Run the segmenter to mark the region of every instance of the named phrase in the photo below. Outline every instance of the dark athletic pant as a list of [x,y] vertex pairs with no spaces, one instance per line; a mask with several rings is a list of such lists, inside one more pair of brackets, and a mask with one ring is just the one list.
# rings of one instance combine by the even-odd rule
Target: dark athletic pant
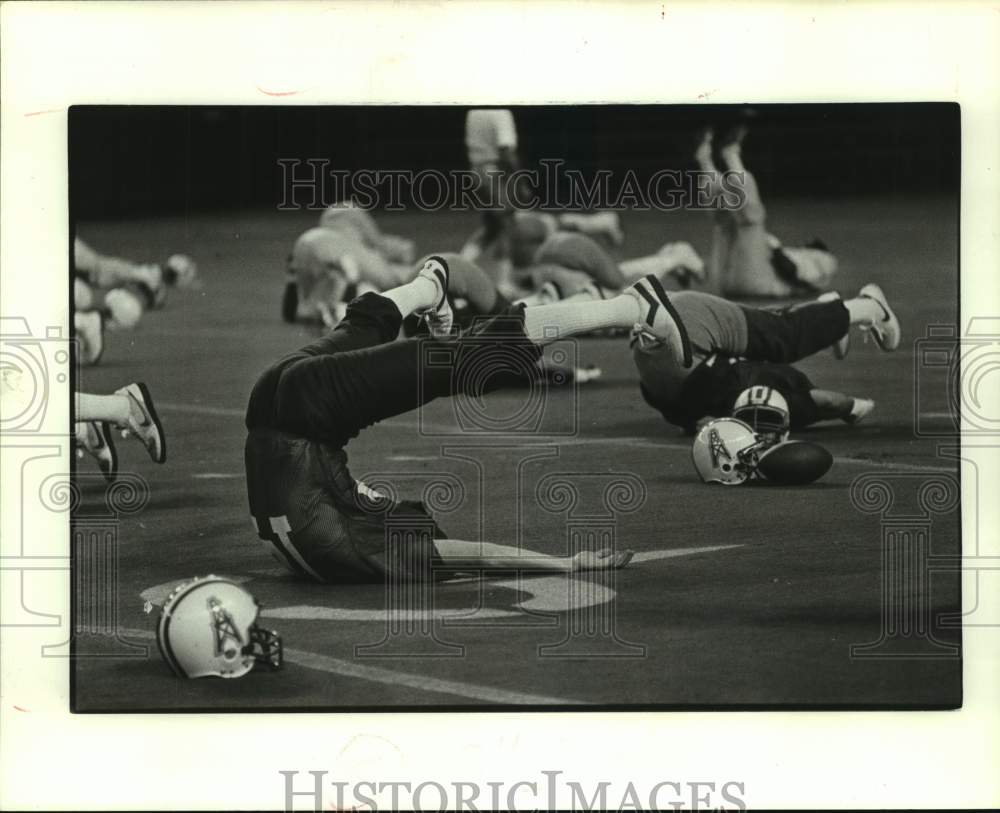
[[828,348],[847,333],[851,324],[848,311],[840,300],[825,302],[811,302],[779,310],[769,310],[743,307],[747,325],[747,346],[742,355],[751,360],[779,363],[793,363]]
[[[755,384],[773,386],[785,396],[790,406],[793,426],[803,426],[820,419],[809,394],[812,385],[808,378],[790,364],[826,349],[844,335],[850,327],[849,313],[841,301],[813,302],[780,310],[769,310],[746,307],[708,295],[689,292],[673,299],[692,339],[702,353],[709,355],[683,381],[674,395],[667,400],[657,397],[644,384],[639,387],[646,402],[661,412],[668,422],[692,432],[698,420],[708,415],[725,415],[742,390]],[[745,346],[737,337],[741,319],[746,324]]]
[[393,301],[368,292],[351,303],[342,322],[327,335],[276,362],[262,374],[253,388],[246,416],[247,429],[265,427],[340,447],[371,424],[412,410],[438,397],[463,393],[478,395],[510,383],[512,379],[536,376],[541,349],[524,335],[523,308],[518,305],[475,325],[469,333],[457,340],[413,339],[397,341],[402,318]]

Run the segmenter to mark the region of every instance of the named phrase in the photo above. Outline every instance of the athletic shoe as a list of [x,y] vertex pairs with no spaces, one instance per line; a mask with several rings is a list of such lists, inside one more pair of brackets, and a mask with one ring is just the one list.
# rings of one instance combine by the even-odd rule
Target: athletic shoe
[[102,473],[109,483],[115,481],[118,470],[118,457],[110,427],[107,422],[90,421],[79,424],[77,435],[78,453],[81,457],[84,450],[95,458]]
[[74,326],[80,349],[80,362],[85,365],[96,365],[103,354],[104,328],[104,318],[100,311],[88,311],[86,312],[77,312],[74,317]]
[[189,256],[182,254],[174,254],[169,257],[162,266],[162,276],[165,284],[173,287],[188,288],[195,287],[198,280],[197,265]]
[[637,300],[640,310],[640,319],[633,325],[631,346],[638,344],[641,350],[648,352],[660,346],[668,347],[675,360],[685,368],[691,368],[693,361],[692,353],[686,329],[668,297],[659,279],[654,275],[647,275],[624,290],[622,294],[632,296]]
[[[844,335],[831,346],[832,353],[836,359],[843,360],[848,355],[850,347],[850,327]],[[819,302],[825,302],[841,300],[840,294],[835,291],[829,291],[819,296],[816,301]]]
[[132,435],[144,445],[152,460],[157,463],[164,463],[166,456],[166,448],[164,432],[148,389],[144,383],[136,382],[116,390],[116,394],[125,396],[129,401],[130,413],[126,422],[118,427],[122,430],[122,437],[126,438]]
[[871,299],[879,305],[883,313],[883,318],[866,327],[882,350],[889,352],[894,351],[898,348],[901,338],[901,329],[898,319],[890,307],[881,288],[875,284],[867,284],[859,291],[859,297]]
[[436,255],[428,258],[417,276],[430,280],[435,286],[437,290],[436,298],[438,304],[422,311],[418,311],[417,315],[425,321],[431,334],[436,337],[441,338],[450,336],[453,324],[454,316],[448,298],[450,272],[447,262],[441,257]]
[[147,309],[160,309],[165,305],[167,297],[167,287],[165,283],[163,271],[159,265],[148,264],[138,266],[135,271],[137,277],[136,281],[144,294],[146,301]]
[[874,410],[876,405],[874,401],[870,399],[860,398],[854,398],[850,414],[847,417],[843,418],[844,422],[850,425],[856,425],[866,418]]

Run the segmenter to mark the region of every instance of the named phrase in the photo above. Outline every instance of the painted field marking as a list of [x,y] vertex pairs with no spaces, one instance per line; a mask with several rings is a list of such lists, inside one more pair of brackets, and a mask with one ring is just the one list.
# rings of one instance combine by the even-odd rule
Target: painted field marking
[[[517,578],[492,579],[488,577],[466,577],[441,584],[443,588],[456,584],[480,583],[491,588],[506,589],[527,596],[513,603],[512,609],[487,607],[435,608],[415,610],[376,608],[349,608],[324,605],[295,605],[263,608],[260,616],[274,619],[341,622],[401,622],[438,621],[458,627],[461,620],[478,621],[488,619],[520,617],[526,613],[564,613],[610,602],[616,595],[615,589],[590,581],[587,577],[591,572],[585,571],[574,575],[565,573]],[[738,544],[637,552],[633,557],[632,562],[648,562],[726,550],[744,546]],[[148,611],[163,604],[172,591],[186,579],[168,581],[143,590],[139,595]],[[240,585],[254,580],[252,575],[223,575]],[[570,581],[578,582],[581,586],[572,591]]]
[[229,417],[245,417],[245,409],[238,409],[208,406],[202,405],[165,402],[156,401],[156,407],[158,411],[174,412],[199,415]]
[[[419,674],[360,664],[356,662],[292,648],[283,647],[283,656],[285,661],[305,668],[330,674],[394,686],[404,687],[420,691],[459,697],[503,705],[584,705],[590,702],[563,697],[525,693],[461,681],[450,680]],[[147,630],[123,629],[120,634],[125,638],[155,639],[155,634]]]
[[304,620],[373,622],[389,623],[427,621],[455,622],[464,619],[475,621],[489,619],[519,617],[526,612],[567,612],[609,602],[615,597],[616,591],[605,586],[588,582],[586,589],[578,589],[571,594],[567,573],[554,576],[545,576],[499,580],[483,579],[482,583],[494,588],[500,588],[522,593],[527,593],[528,597],[515,603],[513,609],[474,607],[445,609],[397,610],[389,611],[385,608],[355,609],[325,606],[303,605],[265,609],[261,615],[270,618]]
[[192,479],[241,479],[245,477],[245,473],[218,473],[209,472],[205,473],[195,473],[190,475]]
[[632,559],[632,563],[641,562],[647,562],[698,554],[731,549],[746,546],[742,543],[736,544],[665,550],[659,550],[639,552],[635,553]]
[[[532,439],[552,445],[610,445],[646,448],[690,450],[690,444],[684,443],[658,441],[654,439],[634,436],[622,437],[587,437],[565,438],[558,436],[547,437],[539,435]],[[875,460],[848,456],[834,456],[834,462],[849,465],[862,465],[891,470],[941,472],[957,472],[958,466],[927,465]],[[216,416],[237,417],[244,418],[245,410],[176,403],[158,403],[157,408],[162,411]],[[453,431],[456,427],[452,424],[438,424],[423,422],[422,426],[433,431]],[[400,421],[389,425],[399,428],[408,427],[405,422]],[[417,424],[413,423],[410,428],[417,429]],[[448,438],[441,438],[442,442],[446,442]]]

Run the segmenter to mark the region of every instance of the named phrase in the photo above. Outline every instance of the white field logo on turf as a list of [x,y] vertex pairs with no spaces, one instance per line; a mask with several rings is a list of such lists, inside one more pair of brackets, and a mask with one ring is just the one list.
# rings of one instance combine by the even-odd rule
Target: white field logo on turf
[[[610,602],[617,595],[615,590],[580,577],[560,574],[520,578],[488,579],[467,578],[450,580],[448,585],[467,584],[480,581],[492,587],[512,590],[523,596],[509,608],[482,607],[413,609],[359,608],[325,605],[297,605],[263,607],[261,617],[279,619],[354,622],[385,622],[389,620],[474,621],[515,617],[529,613],[550,613],[569,612]],[[731,544],[639,552],[632,559],[633,564],[728,550],[743,546]],[[186,578],[158,584],[141,592],[146,613],[162,605],[168,595]],[[225,578],[244,585],[254,580],[254,575],[226,575]],[[258,573],[267,576],[286,575],[283,569],[276,568]],[[574,581],[578,587],[585,585],[586,589],[572,589]],[[289,580],[288,587],[293,591],[296,585]],[[331,595],[336,591],[331,585]]]

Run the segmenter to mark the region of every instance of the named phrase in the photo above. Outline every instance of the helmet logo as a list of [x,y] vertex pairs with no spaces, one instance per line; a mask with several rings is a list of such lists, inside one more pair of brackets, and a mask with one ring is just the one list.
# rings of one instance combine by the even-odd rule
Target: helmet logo
[[732,461],[732,457],[722,440],[717,430],[713,428],[710,430],[708,442],[713,467],[719,467],[720,460],[724,458],[728,461]]
[[231,616],[216,597],[210,597],[207,602],[209,610],[212,613],[215,643],[215,656],[223,655],[226,659],[231,659],[239,655],[244,645],[243,640]]

